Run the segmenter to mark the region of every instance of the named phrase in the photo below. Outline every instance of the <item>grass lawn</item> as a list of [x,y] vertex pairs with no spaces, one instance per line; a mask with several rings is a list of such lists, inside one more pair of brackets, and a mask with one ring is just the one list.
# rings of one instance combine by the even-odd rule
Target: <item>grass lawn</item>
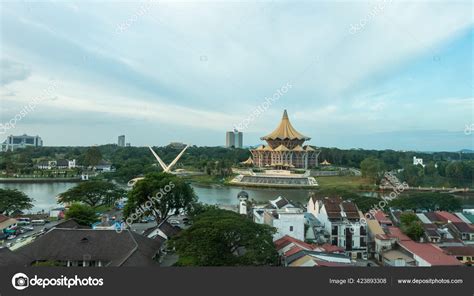
[[224,184],[224,182],[223,178],[217,176],[213,176],[209,175],[205,174],[207,175],[198,175],[188,176],[182,177],[186,180],[192,182],[203,184]]
[[321,177],[315,177],[321,189],[322,188],[336,188],[334,187],[340,188],[355,189],[368,190],[373,189],[374,184],[370,180],[363,178],[359,176],[325,176]]

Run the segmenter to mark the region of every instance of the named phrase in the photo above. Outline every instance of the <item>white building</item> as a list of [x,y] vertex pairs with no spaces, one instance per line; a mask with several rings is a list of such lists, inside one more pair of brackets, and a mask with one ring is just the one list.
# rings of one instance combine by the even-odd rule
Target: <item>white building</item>
[[7,150],[13,151],[20,148],[31,147],[39,147],[43,146],[43,142],[40,136],[29,136],[25,134],[20,136],[15,136],[11,135],[7,137],[5,141],[1,144],[1,151],[9,151]]
[[267,205],[254,206],[252,209],[253,217],[253,221],[256,223],[260,224],[264,224],[264,213],[276,210],[282,209],[293,208],[297,208],[292,204],[287,199],[280,196],[274,200],[270,200]]
[[423,159],[421,158],[416,158],[416,156],[414,156],[413,159],[413,165],[422,165],[420,166],[425,167],[425,165],[423,163]]
[[279,196],[277,199],[269,201],[268,205],[253,208],[253,221],[260,224],[265,224],[274,227],[278,230],[274,235],[274,240],[277,240],[287,235],[296,239],[304,241],[305,237],[304,226],[305,222],[304,211],[301,209],[296,207],[286,199]]
[[278,240],[286,235],[290,236],[296,239],[304,241],[305,237],[304,227],[305,221],[303,210],[298,208],[291,208],[293,209],[286,208],[288,209],[275,210],[264,213],[264,223],[268,225],[276,228],[277,230],[273,237],[274,240]]
[[37,168],[40,169],[44,170],[59,169],[70,169],[75,168],[77,167],[75,159],[71,160],[65,160],[64,159],[60,160],[42,161],[37,164]]
[[328,236],[328,242],[332,245],[340,247],[345,250],[347,255],[355,259],[360,258],[367,259],[367,228],[364,224],[360,222],[363,215],[352,201],[345,201],[341,198],[330,198],[318,199],[312,196],[308,203],[307,211],[315,216],[323,225],[324,229]]

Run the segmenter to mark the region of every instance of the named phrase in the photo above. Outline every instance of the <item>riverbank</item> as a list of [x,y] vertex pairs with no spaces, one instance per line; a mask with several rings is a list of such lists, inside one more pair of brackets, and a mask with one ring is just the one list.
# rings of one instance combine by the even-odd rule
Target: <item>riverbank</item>
[[0,178],[0,183],[74,183],[81,182],[82,178],[79,176],[78,177],[64,178]]

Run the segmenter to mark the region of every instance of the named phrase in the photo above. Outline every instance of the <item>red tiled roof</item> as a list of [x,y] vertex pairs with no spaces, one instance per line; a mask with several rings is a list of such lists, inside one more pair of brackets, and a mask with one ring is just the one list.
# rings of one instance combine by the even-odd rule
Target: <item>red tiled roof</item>
[[474,233],[474,227],[464,222],[453,222],[452,224],[462,233]]
[[399,239],[399,241],[412,241],[409,237],[402,232],[400,228],[393,226],[389,226],[388,229],[390,233],[390,235]]
[[290,256],[299,252],[303,250],[312,250],[310,251],[316,250],[325,252],[330,253],[337,253],[344,252],[344,249],[340,247],[328,244],[318,245],[309,244],[289,236],[285,234],[285,236],[279,239],[274,242],[277,251],[282,249],[288,245],[293,244],[293,246],[289,250],[284,253],[284,256]]
[[438,211],[436,212],[435,212],[438,217],[445,222],[451,221],[452,222],[465,222],[453,214],[450,213],[445,211]]
[[386,240],[395,239],[399,237],[391,234],[377,234],[375,237],[378,239],[382,240]]
[[276,249],[279,250],[283,248],[292,243],[302,248],[303,249],[309,250],[313,250],[315,246],[304,242],[294,238],[287,235],[286,235],[279,239],[274,242]]
[[340,247],[334,245],[328,244],[327,243],[320,246],[316,246],[315,249],[320,248],[322,248],[325,252],[332,253],[344,252],[344,249]]
[[284,256],[290,256],[304,250],[304,249],[298,246],[295,246],[291,248],[291,249],[284,253]]
[[313,259],[316,263],[317,265],[315,266],[326,267],[346,267],[350,264],[342,263],[332,262],[324,261]]
[[449,247],[444,247],[443,249],[448,255],[459,256],[474,256],[474,247],[472,246],[453,246]]
[[392,224],[392,223],[391,219],[388,218],[383,211],[376,211],[374,215],[375,218],[379,223],[384,224]]
[[447,255],[438,247],[432,244],[426,243],[419,243],[412,241],[400,241],[398,244],[403,248],[413,254],[416,255],[433,266],[452,266],[463,265],[453,256]]

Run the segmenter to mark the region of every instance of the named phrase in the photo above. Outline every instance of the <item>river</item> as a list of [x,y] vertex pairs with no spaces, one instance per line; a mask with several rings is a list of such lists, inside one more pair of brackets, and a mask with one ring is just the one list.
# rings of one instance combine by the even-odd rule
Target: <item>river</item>
[[[277,197],[282,196],[296,202],[307,203],[309,194],[312,191],[308,189],[279,189],[257,188],[245,188],[217,185],[208,185],[192,184],[199,201],[208,204],[233,205],[238,204],[237,194],[243,189],[249,194],[249,198],[259,202],[264,202]],[[66,191],[70,188],[74,187],[77,183],[62,182],[57,183],[0,183],[0,188],[17,189],[23,192],[34,199],[33,205],[35,206],[30,211],[35,213],[43,210],[47,212],[56,207],[60,206],[57,202],[56,197],[61,193]],[[460,198],[464,208],[470,208],[474,207],[474,198],[471,194],[470,196],[457,196]],[[373,196],[374,192],[369,194]]]
[[[61,193],[66,191],[70,188],[74,187],[77,183],[61,182],[56,183],[0,183],[0,188],[14,189],[18,189],[34,199],[34,206],[30,212],[37,212],[43,210],[47,212],[56,207],[60,206],[57,202],[56,197]],[[237,194],[242,190],[242,188],[217,185],[206,186],[208,185],[191,184],[200,202],[210,204],[233,205],[238,204]],[[247,188],[243,189],[248,193],[250,198],[259,201],[266,201],[274,199],[280,195],[292,200],[307,203],[309,190],[289,189],[271,189]]]

